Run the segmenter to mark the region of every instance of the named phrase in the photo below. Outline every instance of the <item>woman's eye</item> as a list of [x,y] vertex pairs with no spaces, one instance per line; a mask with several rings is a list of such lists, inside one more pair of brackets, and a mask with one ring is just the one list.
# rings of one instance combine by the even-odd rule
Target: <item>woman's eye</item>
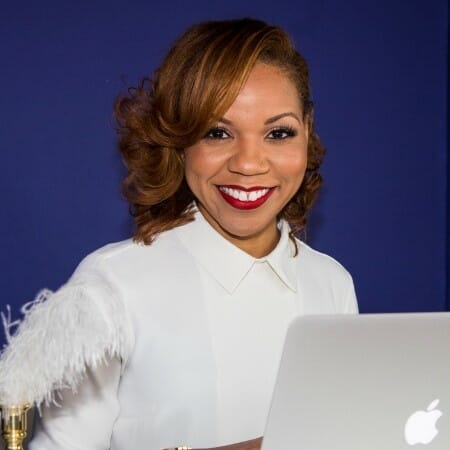
[[205,138],[208,139],[215,139],[219,140],[222,139],[226,139],[230,136],[227,131],[222,128],[217,127],[213,127],[215,128],[212,128],[206,133]]
[[298,134],[297,133],[293,128],[289,127],[279,127],[281,128],[276,128],[270,131],[267,136],[269,139],[282,140],[287,138],[296,136]]

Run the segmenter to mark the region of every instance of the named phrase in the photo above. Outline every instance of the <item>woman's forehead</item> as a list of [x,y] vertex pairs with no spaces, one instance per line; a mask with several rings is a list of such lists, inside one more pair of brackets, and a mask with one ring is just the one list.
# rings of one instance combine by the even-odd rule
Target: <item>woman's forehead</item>
[[301,116],[301,107],[296,87],[287,75],[282,71],[276,67],[258,62],[251,71],[246,81],[231,105],[223,116],[224,119],[232,121],[234,117],[258,116],[265,117],[265,120],[280,115]]

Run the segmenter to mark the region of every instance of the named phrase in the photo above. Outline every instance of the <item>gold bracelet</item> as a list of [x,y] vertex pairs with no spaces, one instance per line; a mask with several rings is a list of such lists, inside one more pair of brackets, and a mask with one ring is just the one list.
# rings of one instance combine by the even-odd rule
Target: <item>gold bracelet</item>
[[192,450],[192,448],[187,446],[180,446],[182,447],[166,448],[161,450]]

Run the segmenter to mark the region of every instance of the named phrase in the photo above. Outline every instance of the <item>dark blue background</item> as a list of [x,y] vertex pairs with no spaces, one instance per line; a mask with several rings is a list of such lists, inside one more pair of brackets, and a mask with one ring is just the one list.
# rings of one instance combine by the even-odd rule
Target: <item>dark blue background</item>
[[137,1],[81,2],[48,1],[3,3],[0,14],[0,65],[1,101],[0,142],[1,155],[0,286],[2,311],[9,302],[16,317],[21,304],[32,299],[41,287],[57,288],[64,282],[84,255],[105,243],[129,237],[132,225],[119,191],[122,168],[116,147],[111,110],[114,97],[127,86],[153,71],[174,39],[189,25],[203,19],[254,16],[285,27],[309,61],[316,109],[316,124],[328,151],[324,167],[325,187],[308,229],[309,244],[338,258],[353,274],[362,311],[403,311],[446,310],[447,258],[447,201],[448,13],[446,0],[372,1],[291,0],[248,2],[233,0],[219,3],[174,1],[166,2]]

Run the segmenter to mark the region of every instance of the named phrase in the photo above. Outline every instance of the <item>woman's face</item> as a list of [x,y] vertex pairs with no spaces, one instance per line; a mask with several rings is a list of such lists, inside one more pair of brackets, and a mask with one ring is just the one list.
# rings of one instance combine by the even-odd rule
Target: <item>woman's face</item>
[[229,241],[255,257],[261,257],[269,253],[278,243],[277,215],[297,191],[303,179],[307,163],[307,152],[308,132],[303,116],[298,94],[294,85],[287,76],[274,66],[257,63],[233,104],[215,126],[198,142],[185,150],[185,172],[187,183],[197,199],[199,210],[210,224]]

